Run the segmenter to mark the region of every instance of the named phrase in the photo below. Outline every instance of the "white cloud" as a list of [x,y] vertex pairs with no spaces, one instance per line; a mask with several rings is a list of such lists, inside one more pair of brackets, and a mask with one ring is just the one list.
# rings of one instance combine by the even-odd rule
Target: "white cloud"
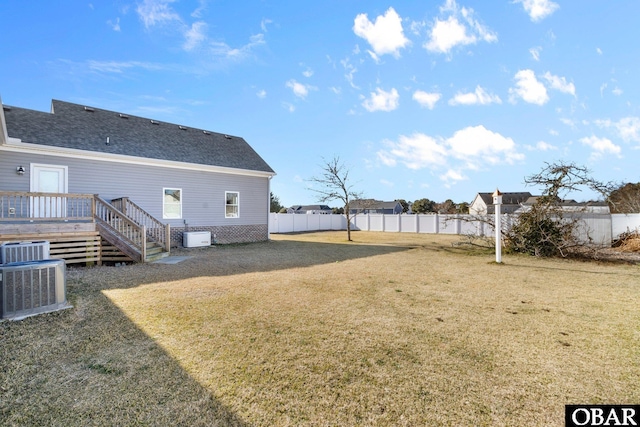
[[254,48],[265,44],[264,35],[262,34],[251,35],[248,43],[238,48],[233,48],[223,42],[213,41],[209,43],[209,50],[212,55],[218,57],[222,57],[233,60],[240,60],[244,59],[250,55]]
[[539,61],[540,58],[540,54],[542,50],[542,47],[538,46],[536,47],[530,48],[529,51],[535,61]]
[[266,33],[268,31],[267,26],[268,25],[273,23],[273,21],[269,19],[263,19],[261,22],[261,27],[262,31]]
[[441,93],[430,93],[419,90],[413,93],[413,99],[417,102],[423,107],[427,107],[428,109],[433,110],[436,104],[441,98]]
[[436,18],[429,33],[429,40],[423,45],[429,52],[450,54],[451,50],[458,46],[462,46],[479,43],[479,41],[494,42],[498,39],[496,33],[487,28],[474,18],[474,13],[473,9],[462,7],[460,9],[454,0],[447,0],[444,6],[439,9],[443,18]]
[[130,69],[139,68],[150,71],[156,71],[165,69],[168,67],[159,64],[135,61],[122,62],[114,61],[101,61],[89,60],[87,63],[89,70],[93,72],[106,73],[111,73],[120,74]]
[[544,141],[540,141],[534,146],[527,145],[526,148],[531,151],[554,151],[559,149],[555,146]]
[[181,22],[179,15],[168,5],[175,0],[143,0],[143,2],[139,4],[136,10],[140,18],[143,22],[146,28],[149,28],[155,25],[176,21]]
[[540,21],[554,13],[559,7],[559,5],[550,0],[515,0],[516,3],[521,3],[533,22],[537,22]]
[[302,72],[303,76],[309,78],[313,76],[314,72],[311,68],[307,67],[307,69]]
[[437,138],[420,133],[416,133],[410,136],[401,135],[396,142],[387,140],[383,142],[384,149],[377,151],[378,160],[384,165],[393,167],[399,163],[410,169],[432,168],[436,169],[444,167],[451,163],[457,164],[453,167],[449,166],[450,171],[442,175],[448,180],[454,180],[464,179],[463,170],[477,170],[503,163],[511,164],[525,158],[522,154],[517,151],[513,140],[491,131],[481,126],[468,127],[458,131],[449,139]]
[[449,105],[488,105],[494,103],[502,104],[502,100],[496,95],[486,92],[481,86],[477,86],[474,92],[465,93],[459,92],[451,99],[448,101]]
[[[182,46],[185,51],[192,51],[201,46],[205,47],[208,54],[215,57],[220,57],[231,60],[240,60],[249,56],[254,48],[265,44],[264,34],[257,34],[250,36],[249,40],[245,45],[234,48],[223,42],[211,40],[206,35],[207,24],[202,20],[194,22],[190,27],[170,5],[177,0],[144,0],[137,6],[136,11],[147,29],[156,26],[165,25],[163,26],[173,25],[173,29],[184,37],[184,42]],[[193,12],[190,16],[198,18],[206,7],[206,2],[200,0],[200,7]]]
[[514,142],[511,138],[505,137],[498,133],[490,131],[480,124],[479,126],[465,128],[454,133],[452,137],[446,140],[451,156],[457,159],[465,161],[465,167],[469,169],[480,169],[484,165],[495,165],[501,163],[507,163],[511,164],[518,160],[522,160],[524,156],[516,151],[516,147]]
[[515,102],[515,98],[518,97],[529,103],[540,105],[544,105],[549,99],[545,86],[537,80],[536,76],[532,70],[527,69],[518,71],[515,76],[516,84],[516,88],[510,88],[509,91],[512,102]]
[[581,138],[580,141],[581,143],[592,148],[593,150],[591,157],[594,159],[600,158],[603,154],[612,154],[619,155],[621,151],[621,148],[613,143],[612,141],[606,138],[599,138],[595,136]]
[[576,129],[576,122],[570,119],[566,118],[560,118],[559,120],[564,124],[574,129]]
[[206,22],[199,21],[192,24],[191,28],[185,32],[185,42],[182,47],[189,52],[206,40],[206,36],[205,32],[207,27]]
[[399,96],[398,91],[394,88],[388,92],[377,87],[375,94],[373,91],[370,98],[365,100],[362,104],[364,108],[370,112],[381,111],[392,111],[398,108],[399,104]]
[[468,177],[464,175],[460,172],[452,169],[449,169],[446,173],[439,176],[440,179],[448,184],[449,184],[468,179]]
[[377,154],[382,163],[388,166],[395,166],[399,161],[408,168],[416,170],[432,166],[438,166],[444,164],[446,161],[447,152],[445,146],[434,138],[421,133],[417,133],[410,136],[401,135],[397,142],[389,141],[385,141],[384,145],[389,149],[385,150],[380,150]]
[[541,151],[545,151],[556,150],[559,149],[553,145],[550,144],[543,141],[539,141],[536,145],[536,148]]
[[291,113],[295,112],[295,108],[296,109],[294,105],[290,103],[286,102],[282,102],[282,106],[290,113]]
[[410,42],[404,35],[402,24],[402,19],[391,6],[384,14],[376,17],[374,24],[369,20],[367,14],[361,14],[357,15],[354,21],[353,31],[358,36],[365,39],[372,46],[374,59],[381,55],[387,54],[391,54],[396,58],[400,56],[400,49],[406,47]]
[[394,187],[394,183],[385,179],[380,179],[379,183],[383,185],[383,186],[391,188]]
[[348,58],[341,61],[340,62],[341,64],[345,70],[345,78],[349,83],[351,87],[355,89],[359,89],[359,87],[355,85],[354,80],[355,73],[357,73],[357,68],[350,63]]
[[107,23],[114,31],[119,32],[121,31],[120,22],[120,18],[118,17],[115,22],[108,20]]
[[594,121],[600,128],[613,128],[625,142],[640,142],[640,117],[625,117],[616,122],[612,122],[611,120],[600,120]]
[[573,83],[567,83],[566,78],[553,75],[549,72],[546,72],[543,77],[550,85],[553,89],[561,91],[561,92],[570,94],[575,96],[575,87]]
[[267,95],[267,92],[263,89],[261,90],[259,90],[256,94],[257,97],[261,99],[265,99]]
[[314,86],[302,84],[293,79],[287,81],[285,85],[293,91],[294,95],[300,98],[304,99],[307,97],[310,90],[318,90]]

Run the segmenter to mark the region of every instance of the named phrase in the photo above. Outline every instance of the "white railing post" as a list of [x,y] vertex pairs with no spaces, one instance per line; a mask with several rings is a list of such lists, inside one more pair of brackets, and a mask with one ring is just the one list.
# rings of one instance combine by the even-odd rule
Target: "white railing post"
[[501,250],[502,246],[501,227],[501,213],[502,195],[497,188],[493,195],[493,200],[495,208],[495,237],[496,259],[496,263],[502,263],[502,257]]

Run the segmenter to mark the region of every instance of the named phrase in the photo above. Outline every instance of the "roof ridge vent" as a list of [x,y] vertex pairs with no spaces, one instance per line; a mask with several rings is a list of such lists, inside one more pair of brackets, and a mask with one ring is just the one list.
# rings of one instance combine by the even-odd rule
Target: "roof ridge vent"
[[211,133],[211,132],[204,130],[203,129],[203,133],[206,135],[210,135]]
[[159,122],[154,120],[150,120],[150,123],[155,125],[159,125]]
[[179,129],[183,130],[187,130],[188,128],[184,126],[179,125]]
[[226,139],[232,139],[232,136],[231,136],[227,134],[225,134],[224,137]]
[[128,119],[129,117],[128,115],[124,114],[119,114],[119,117],[124,119]]
[[90,112],[95,112],[95,109],[91,107],[85,106],[84,109],[85,111]]

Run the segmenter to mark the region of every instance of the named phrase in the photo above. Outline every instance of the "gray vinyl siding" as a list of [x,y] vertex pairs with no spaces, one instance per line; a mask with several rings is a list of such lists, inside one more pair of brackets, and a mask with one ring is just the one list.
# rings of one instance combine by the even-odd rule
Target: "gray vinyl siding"
[[[268,209],[269,185],[268,178],[198,171],[151,166],[126,164],[108,161],[89,160],[34,154],[8,152],[0,150],[0,190],[11,191],[30,191],[30,163],[36,163],[68,166],[68,192],[96,194],[108,201],[114,198],[126,197],[158,219],[175,227],[183,227],[185,219],[189,226],[215,226],[268,224]],[[178,188],[182,190],[182,219],[163,220],[162,216],[163,200],[163,188]],[[225,191],[236,191],[240,193],[240,218],[225,218]],[[21,165],[27,170],[22,176],[16,174],[16,167]]]

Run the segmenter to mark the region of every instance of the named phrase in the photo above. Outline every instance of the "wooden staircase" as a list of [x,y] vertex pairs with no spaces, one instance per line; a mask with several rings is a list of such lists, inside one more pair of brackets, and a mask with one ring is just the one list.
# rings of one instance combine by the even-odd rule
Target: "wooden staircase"
[[95,219],[97,228],[103,238],[136,262],[152,262],[170,256],[170,226],[163,224],[127,198],[113,199],[110,204],[95,194]]

